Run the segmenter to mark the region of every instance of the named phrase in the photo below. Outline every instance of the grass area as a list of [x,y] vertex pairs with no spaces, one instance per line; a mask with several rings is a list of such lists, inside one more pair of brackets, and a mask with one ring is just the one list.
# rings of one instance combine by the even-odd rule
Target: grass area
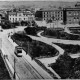
[[4,80],[11,79],[7,70],[4,62],[1,56],[1,50],[0,52],[0,80]]
[[80,46],[78,45],[67,44],[57,43],[53,43],[59,46],[65,50],[65,52],[75,54],[80,52]]
[[[15,33],[11,38],[19,45],[20,45],[22,41],[22,45],[23,49],[27,52],[25,53],[29,53],[29,55],[33,58],[31,59],[36,58],[41,58],[50,57],[54,57],[58,52],[56,49],[49,45],[39,41],[33,40],[30,42],[29,41],[29,37],[23,34],[19,34]],[[29,47],[29,51],[28,49]]]
[[71,40],[80,40],[80,36],[79,35],[75,35],[69,34],[65,32],[62,30],[63,31],[59,30],[51,29],[46,29],[43,33],[42,35],[48,37],[57,38],[58,39]]

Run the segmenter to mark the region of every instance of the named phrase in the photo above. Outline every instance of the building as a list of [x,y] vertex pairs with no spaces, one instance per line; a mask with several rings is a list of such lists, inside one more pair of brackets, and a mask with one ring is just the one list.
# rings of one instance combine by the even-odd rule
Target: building
[[75,7],[69,8],[64,8],[63,11],[63,23],[66,24],[80,24],[80,2],[78,2],[73,6]]
[[43,20],[49,21],[47,20],[58,21],[63,20],[63,10],[61,9],[56,9],[52,8],[54,9],[46,9],[42,10],[42,14]]
[[66,8],[64,9],[63,10],[63,23],[66,24],[79,24],[80,20],[80,8]]
[[34,14],[29,11],[15,11],[17,12],[10,11],[12,12],[8,12],[8,17],[9,21],[13,22],[12,23],[16,22],[27,21],[31,21],[35,19],[34,16]]

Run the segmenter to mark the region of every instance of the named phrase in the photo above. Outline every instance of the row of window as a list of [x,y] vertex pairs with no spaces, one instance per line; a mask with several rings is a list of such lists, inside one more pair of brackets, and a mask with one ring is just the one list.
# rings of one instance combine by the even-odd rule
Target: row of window
[[80,17],[73,16],[75,17],[71,16],[73,17],[67,17],[67,19],[71,19],[69,18],[76,19],[80,19]]
[[30,18],[9,18],[9,20],[14,22],[15,21],[27,20],[33,20],[35,18],[31,17],[28,17]]
[[43,17],[54,17],[52,16],[57,17],[63,17],[63,15],[59,15],[55,14],[57,15],[43,15]]
[[66,13],[68,14],[66,15],[79,15],[80,13],[80,12],[76,12],[70,11]]
[[[54,18],[54,20],[63,20],[63,18]],[[42,18],[45,20],[50,20],[52,18]]]
[[79,22],[79,19],[72,19],[74,20],[70,19],[66,21],[69,23],[70,22]]
[[60,12],[54,11],[56,12],[43,12],[43,14],[63,14],[63,12],[59,11]]
[[20,15],[22,14],[16,15],[17,14],[13,15],[8,15],[11,16],[27,16],[27,14],[25,15],[26,14]]
[[[21,18],[17,19],[19,18],[9,18],[9,20],[14,20],[12,21],[16,20],[15,21],[19,20],[19,21],[23,19]],[[27,18],[24,18],[25,21]]]

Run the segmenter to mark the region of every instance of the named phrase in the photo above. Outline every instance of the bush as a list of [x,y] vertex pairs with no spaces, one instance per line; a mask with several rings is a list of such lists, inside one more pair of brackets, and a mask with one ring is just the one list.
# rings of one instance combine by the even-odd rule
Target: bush
[[26,34],[37,36],[37,32],[42,30],[46,30],[46,27],[28,27],[23,30],[27,33]]
[[54,48],[53,47],[42,42],[36,41],[35,41],[31,44],[33,44],[32,49],[33,47],[32,52],[32,56],[37,57],[43,56],[43,57],[47,56],[45,57],[51,57],[55,56],[55,55],[58,51]]
[[32,39],[31,38],[23,34],[21,34],[15,33],[15,34],[11,36],[11,38],[19,41],[30,41],[31,43]]
[[53,63],[51,66],[51,68],[55,70],[61,77],[63,79],[80,79],[80,57],[75,59],[73,59],[66,53],[63,54],[65,55],[61,55],[56,61],[56,63]]
[[80,52],[80,46],[79,45],[75,45],[67,44],[55,43],[57,45],[64,49],[66,53],[67,52],[70,53],[75,54],[79,52]]
[[65,32],[62,30],[63,31],[59,30],[51,29],[46,29],[44,33],[43,32],[44,36],[46,35],[51,37],[55,37],[56,38],[61,39],[74,40],[79,40],[80,38],[80,36],[78,35],[69,34]]
[[69,78],[70,76],[71,75],[72,75],[73,70],[72,72],[74,63],[75,60],[71,58],[71,57],[67,55],[67,53],[65,53],[65,54],[60,56],[56,61],[56,63],[53,63],[51,66],[51,68],[55,70],[61,77],[63,79]]
[[37,33],[36,32],[36,28],[34,27],[28,27],[24,29],[27,34],[32,35],[36,35]]

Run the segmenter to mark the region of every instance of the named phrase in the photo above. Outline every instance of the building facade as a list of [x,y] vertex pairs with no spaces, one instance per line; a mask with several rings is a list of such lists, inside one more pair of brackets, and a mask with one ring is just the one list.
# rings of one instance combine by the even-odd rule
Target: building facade
[[51,9],[47,10],[49,9],[45,10],[42,10],[42,14],[43,20],[49,21],[47,20],[58,21],[63,20],[63,10],[61,9],[55,9],[49,10]]
[[63,23],[66,24],[79,24],[80,20],[80,8],[64,8],[63,11]]
[[12,23],[16,22],[27,21],[31,21],[35,19],[33,13],[32,13],[29,11],[17,11],[15,12],[8,12],[8,17],[9,21],[13,22]]

